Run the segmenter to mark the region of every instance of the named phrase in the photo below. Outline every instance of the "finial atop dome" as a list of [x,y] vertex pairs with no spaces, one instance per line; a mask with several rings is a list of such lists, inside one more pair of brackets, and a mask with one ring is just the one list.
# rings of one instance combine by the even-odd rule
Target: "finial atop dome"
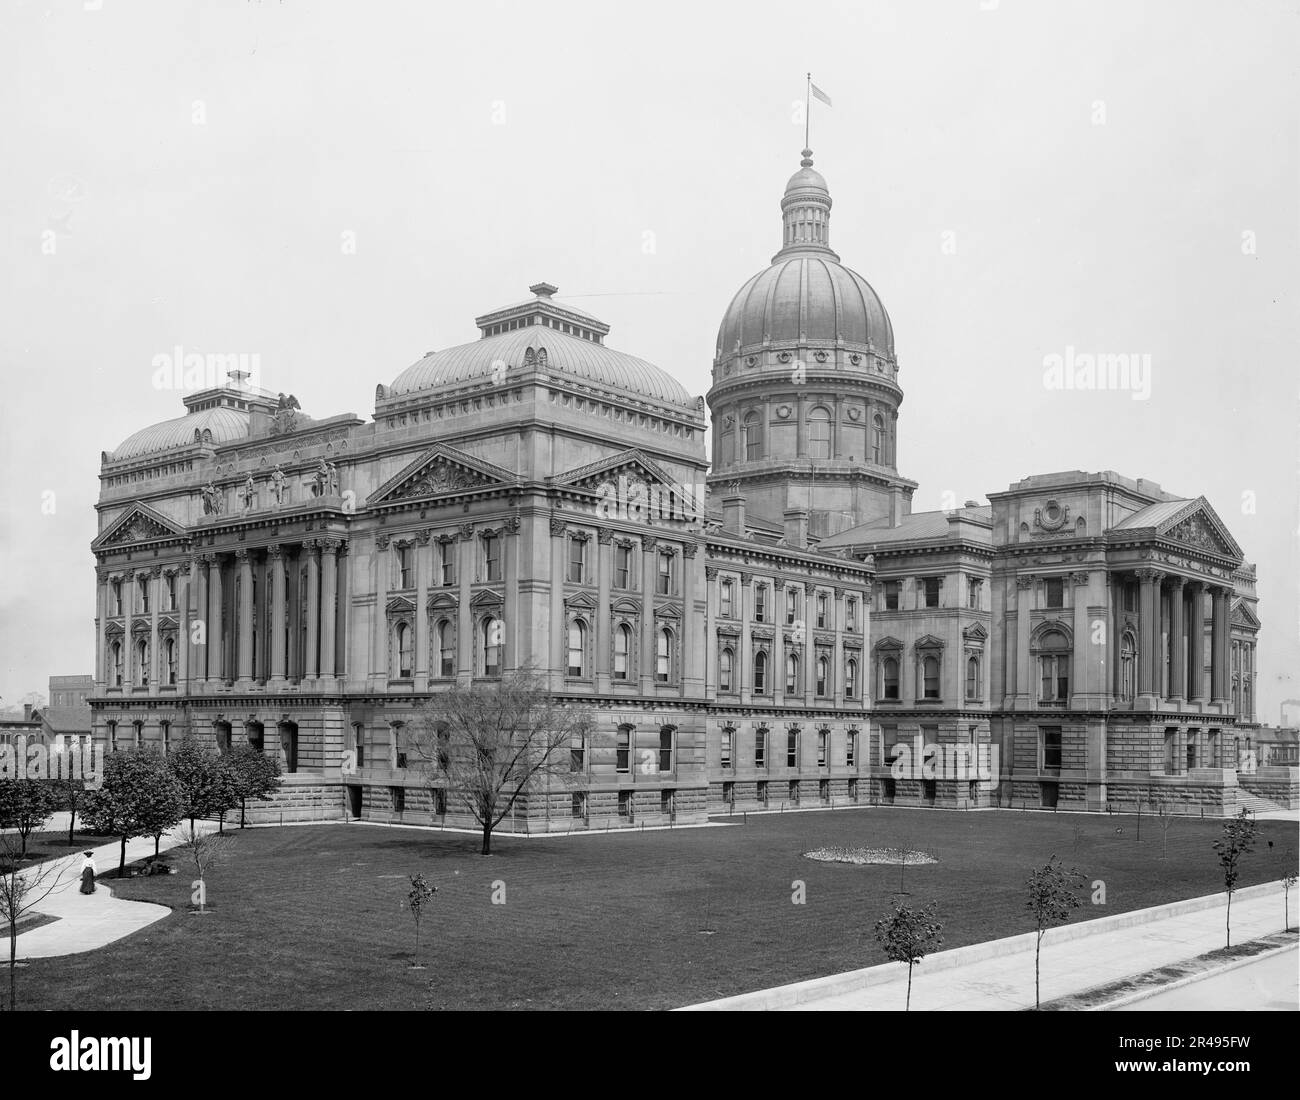
[[801,167],[808,168],[813,166],[812,154],[812,150],[808,148],[802,149]]
[[557,286],[544,282],[540,282],[530,286],[529,291],[538,297],[550,299],[558,290]]

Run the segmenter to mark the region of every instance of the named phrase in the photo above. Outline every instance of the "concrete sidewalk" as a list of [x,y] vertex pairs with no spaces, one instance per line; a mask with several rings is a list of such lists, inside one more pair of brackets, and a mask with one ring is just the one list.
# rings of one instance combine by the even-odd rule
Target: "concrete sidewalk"
[[[1224,946],[1226,898],[1221,894],[1059,927],[1048,931],[1041,950],[1041,1000],[1045,1002],[1197,956]],[[1019,1010],[1034,1007],[1034,932],[938,953],[924,959],[913,971],[911,1006],[912,1010]],[[690,1006],[686,1010],[831,1010],[902,1011],[906,1000],[907,968],[900,963],[888,963],[857,971]],[[1237,891],[1232,901],[1232,940],[1234,944],[1283,930],[1283,901],[1280,883],[1268,883]]]
[[[115,898],[109,884],[120,859],[120,840],[94,847],[94,859],[100,876],[95,893],[87,895],[80,894],[80,871],[84,857],[82,848],[72,855],[37,866],[44,868],[51,867],[56,884],[48,895],[32,907],[31,912],[57,917],[55,921],[20,933],[17,939],[17,956],[19,960],[74,954],[102,947],[137,931],[167,916],[172,910],[166,906]],[[126,860],[128,864],[153,854],[154,840],[150,837],[133,839],[127,843]],[[188,837],[188,822],[162,837],[159,849],[165,851],[182,843]],[[200,821],[195,826],[200,832],[215,831],[216,823]],[[23,872],[26,878],[36,874],[36,867]],[[182,865],[177,873],[185,874]]]

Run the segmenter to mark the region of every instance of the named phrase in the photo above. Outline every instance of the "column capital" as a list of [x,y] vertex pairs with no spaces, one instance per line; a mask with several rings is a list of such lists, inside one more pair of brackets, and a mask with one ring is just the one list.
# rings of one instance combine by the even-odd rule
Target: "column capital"
[[[310,552],[316,550],[322,541],[314,538],[307,538],[302,541],[302,545],[304,549]],[[387,541],[385,538],[385,546]]]
[[567,528],[567,520],[552,515],[549,524],[551,537],[559,537],[565,535]]
[[234,556],[236,560],[242,564],[247,563],[249,556],[249,549],[245,547],[239,547],[234,550]]
[[521,517],[516,511],[507,516],[503,522],[503,529],[504,533],[512,535],[518,534],[521,528]]
[[747,586],[751,584],[753,579],[753,574],[749,572],[741,572],[739,575],[742,586]]
[[1188,583],[1188,579],[1178,574],[1168,574],[1165,579],[1171,589],[1182,589]]
[[414,537],[417,544],[422,547],[429,545],[432,535],[432,530],[428,528],[416,530]]
[[659,547],[658,539],[652,535],[647,535],[642,537],[642,548],[645,553],[652,553]]
[[777,577],[773,579],[773,587],[775,591],[782,591],[785,586],[785,579],[781,577]]
[[1144,567],[1135,570],[1135,574],[1139,580],[1144,583],[1158,583],[1164,578],[1165,573],[1157,569]]
[[1070,574],[1073,585],[1078,586],[1086,586],[1090,580],[1090,574],[1086,571],[1077,571]]
[[391,541],[391,535],[384,533],[377,533],[375,539],[377,548],[382,551],[388,549]]
[[717,566],[711,565],[706,565],[705,572],[706,580],[713,581],[717,576],[719,571]]
[[682,550],[683,556],[688,559],[693,559],[696,557],[699,547],[697,543],[691,542],[683,543]]
[[1035,586],[1038,577],[1034,574],[1020,574],[1016,576],[1016,585],[1018,589],[1029,589]]
[[322,538],[317,541],[323,554],[335,555],[344,544],[344,540],[337,538]]
[[597,531],[597,540],[600,545],[609,545],[612,543],[613,533],[612,529],[603,527]]
[[282,546],[279,544],[269,544],[266,548],[268,559],[279,559],[282,554]]
[[461,524],[458,530],[459,538],[463,541],[470,542],[474,537],[474,526],[471,522],[466,522]]

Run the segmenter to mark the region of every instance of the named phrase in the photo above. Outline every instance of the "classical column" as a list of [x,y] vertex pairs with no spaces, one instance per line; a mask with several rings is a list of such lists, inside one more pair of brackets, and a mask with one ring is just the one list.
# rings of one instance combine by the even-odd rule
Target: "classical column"
[[655,594],[658,541],[654,536],[643,536],[641,544],[642,590],[640,680],[642,694],[652,693],[657,667],[657,640],[655,636],[654,600]]
[[335,627],[336,636],[340,644],[336,644],[336,656],[335,675],[341,679],[350,675],[352,670],[350,656],[352,582],[349,562],[350,542],[346,539],[341,541],[337,554],[338,591],[336,604]]
[[753,599],[752,574],[748,572],[740,572],[740,636],[737,659],[738,669],[734,670],[738,673],[741,705],[749,705],[752,699],[752,652],[753,648],[750,633],[752,618]]
[[457,567],[458,600],[457,617],[458,672],[456,681],[462,686],[470,686],[476,672],[475,637],[475,627],[471,605],[473,580],[475,575],[475,537],[473,523],[465,522],[458,528],[458,535],[460,540]]
[[804,680],[804,705],[812,708],[816,695],[816,672],[817,650],[815,642],[815,626],[817,589],[810,584],[804,587],[804,627],[803,658],[801,668]]
[[134,570],[128,570],[124,572],[122,581],[124,597],[123,602],[124,625],[123,644],[123,692],[128,695],[135,684],[135,641],[133,633],[134,612],[137,595],[137,588]]
[[[834,632],[834,644],[831,674],[834,686],[833,697],[836,706],[842,708],[845,702],[844,692],[845,680],[845,665],[843,639],[843,631],[845,623],[843,606],[845,590],[837,585],[833,590],[833,598],[831,604],[832,621],[829,625]],[[962,698],[959,693],[955,698]]]
[[188,685],[191,673],[190,625],[192,620],[193,570],[191,562],[187,561],[176,570],[174,575],[178,598],[177,603],[177,686],[179,692],[188,693]]
[[1204,586],[1201,581],[1188,582],[1187,588],[1189,593],[1187,625],[1188,645],[1189,650],[1187,674],[1188,678],[1187,697],[1189,701],[1203,701],[1205,697],[1203,669],[1205,661],[1204,646]]
[[[1088,622],[1088,598],[1090,575],[1085,571],[1071,573],[1072,627],[1074,640],[1071,675],[1071,696],[1080,698],[1081,705],[1091,705],[1082,700],[1093,693],[1091,659],[1093,648]],[[1072,707],[1076,705],[1072,698],[1067,704]]]
[[1158,607],[1159,585],[1162,574],[1154,569],[1145,568],[1135,571],[1140,583],[1139,609],[1141,638],[1139,643],[1138,664],[1138,696],[1154,703],[1158,692],[1158,681],[1156,659],[1159,646],[1159,622]]
[[413,676],[413,689],[418,692],[427,690],[429,663],[429,616],[427,611],[430,558],[432,552],[430,548],[431,530],[423,529],[416,532],[414,545],[416,598],[415,603],[415,648]]
[[831,454],[833,458],[838,459],[842,458],[842,440],[841,421],[842,415],[841,398],[837,393],[833,402],[833,415],[831,429]]
[[[807,435],[805,419],[805,398],[801,392],[797,400],[796,411],[796,457],[806,457],[807,451]],[[807,506],[811,509],[811,499]]]
[[706,597],[705,628],[705,697],[708,702],[716,702],[718,685],[718,645],[716,628],[718,612],[718,597],[716,580],[718,573],[716,565],[705,565]]
[[501,662],[502,672],[514,672],[520,665],[518,654],[521,618],[519,607],[519,587],[521,551],[521,519],[518,514],[513,513],[505,519],[501,531],[502,574],[504,587],[503,628]]
[[286,590],[285,563],[280,545],[274,543],[266,548],[271,572],[271,623],[270,676],[273,686],[283,686],[286,676]]
[[386,608],[390,566],[388,554],[391,539],[388,534],[380,533],[375,535],[375,545],[373,569],[373,581],[376,597],[372,613],[370,644],[369,674],[371,678],[386,677],[388,673],[387,654],[387,615]]
[[1228,637],[1228,588],[1216,586],[1211,590],[1212,608],[1211,656],[1211,702],[1226,703],[1228,699],[1227,647]]
[[611,632],[612,529],[602,526],[597,533],[596,567],[597,571],[597,607],[592,637],[596,690],[600,693],[606,693],[610,690],[611,678],[610,662]]
[[696,612],[696,596],[699,576],[698,553],[700,547],[698,543],[686,541],[682,548],[681,582],[682,586],[682,626],[681,649],[682,672],[679,678],[682,697],[700,698],[703,694],[703,684],[696,652],[698,634]]
[[108,609],[108,585],[104,573],[97,571],[95,635],[96,639],[95,672],[96,693],[101,695],[104,691],[107,683],[105,622]]
[[778,707],[784,705],[785,699],[785,623],[784,590],[785,580],[778,576],[773,579],[772,620],[774,628],[770,674],[774,677],[772,688],[774,705]]
[[1034,690],[1030,659],[1031,607],[1036,577],[1032,574],[1022,574],[1015,577],[1017,589],[1015,671],[1014,687],[1015,703],[1018,709],[1026,709],[1034,704]]
[[307,594],[306,603],[307,625],[304,679],[316,679],[319,674],[321,582],[321,565],[316,551],[322,540],[308,539],[303,544],[307,557]]
[[206,553],[205,557],[208,585],[208,599],[205,607],[206,617],[204,625],[206,674],[207,679],[222,680],[226,679],[225,644],[223,627],[225,598],[220,555]]
[[235,550],[235,557],[239,574],[238,649],[238,679],[245,682],[251,680],[253,674],[252,655],[252,613],[253,609],[252,590],[252,566],[249,552],[245,547]]
[[550,520],[550,640],[548,660],[552,690],[562,692],[567,668],[567,641],[568,625],[565,614],[566,521],[553,515]]
[[1184,578],[1174,575],[1170,580],[1170,671],[1168,697],[1172,702],[1182,702],[1185,697],[1187,682],[1186,647],[1185,638]]
[[338,552],[342,540],[332,538],[320,539],[321,553],[320,574],[321,578],[320,611],[320,650],[319,673],[321,677],[334,677],[336,668],[337,589],[338,571]]

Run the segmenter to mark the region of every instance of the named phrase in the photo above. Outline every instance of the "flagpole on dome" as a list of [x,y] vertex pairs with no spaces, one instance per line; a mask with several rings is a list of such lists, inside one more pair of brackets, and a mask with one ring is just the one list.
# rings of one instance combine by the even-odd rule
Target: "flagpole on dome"
[[811,79],[811,75],[809,71],[806,75],[805,114],[805,140],[804,147],[809,148],[810,101]]

